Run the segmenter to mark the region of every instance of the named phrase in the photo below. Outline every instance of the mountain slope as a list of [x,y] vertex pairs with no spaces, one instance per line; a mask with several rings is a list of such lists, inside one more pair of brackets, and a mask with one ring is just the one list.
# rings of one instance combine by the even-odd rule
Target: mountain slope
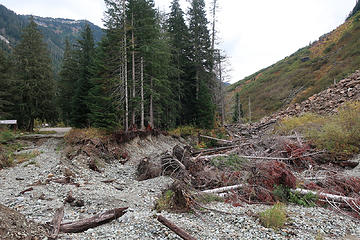
[[229,87],[227,96],[228,108],[229,112],[233,105],[233,96],[239,91],[241,101],[244,107],[245,117],[249,115],[247,105],[249,97],[251,101],[252,120],[256,120],[273,112],[291,103],[298,103],[323,90],[335,82],[341,80],[349,74],[360,68],[360,13],[358,12],[343,24],[333,31],[324,35],[316,42],[299,50],[295,53],[269,67],[259,71]]
[[97,42],[101,39],[103,32],[101,28],[87,21],[83,20],[76,21],[76,20],[56,18],[44,18],[36,16],[24,15],[19,15],[0,4],[0,48],[4,49],[8,51],[14,47],[21,38],[22,29],[28,24],[30,18],[32,17],[39,27],[44,36],[44,40],[48,45],[56,72],[59,70],[65,46],[65,40],[67,36],[72,43],[78,38],[83,27],[88,23],[93,32],[95,41]]

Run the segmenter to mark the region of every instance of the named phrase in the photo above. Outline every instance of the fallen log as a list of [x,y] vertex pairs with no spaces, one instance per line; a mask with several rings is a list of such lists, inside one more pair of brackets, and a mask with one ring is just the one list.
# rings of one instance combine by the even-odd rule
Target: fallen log
[[219,151],[226,150],[238,147],[240,145],[232,145],[234,146],[219,147],[217,148],[205,149],[198,151],[197,151],[192,154],[193,156],[203,153],[208,153],[215,152]]
[[31,191],[34,189],[31,187],[29,188],[28,188],[20,192],[20,194],[24,194],[26,192]]
[[201,191],[201,193],[207,194],[220,193],[224,192],[238,189],[243,187],[245,185],[241,184],[238,184],[240,185],[236,185],[224,187],[213,189]]
[[48,238],[53,240],[57,239],[58,234],[59,234],[61,222],[64,216],[64,206],[62,206],[62,207],[56,210],[53,220],[51,221],[51,225],[52,229]]
[[64,233],[77,233],[85,231],[90,228],[93,228],[109,222],[120,217],[126,213],[127,208],[114,208],[116,209],[109,210],[99,214],[95,215],[92,217],[72,222],[64,223],[60,225],[60,231]]
[[167,227],[183,239],[186,240],[195,240],[197,239],[193,237],[182,229],[171,222],[164,217],[160,215],[158,215],[157,220],[161,223]]
[[311,193],[309,194],[317,195],[319,198],[324,199],[329,199],[345,203],[350,202],[354,202],[359,201],[359,199],[343,196],[331,194],[309,190],[297,188],[298,189],[291,189],[289,190],[293,193],[298,193],[304,195]]
[[215,140],[221,142],[227,143],[228,144],[232,144],[233,142],[233,141],[221,139],[208,136],[203,135],[199,135],[199,137],[204,138],[210,139],[211,140]]

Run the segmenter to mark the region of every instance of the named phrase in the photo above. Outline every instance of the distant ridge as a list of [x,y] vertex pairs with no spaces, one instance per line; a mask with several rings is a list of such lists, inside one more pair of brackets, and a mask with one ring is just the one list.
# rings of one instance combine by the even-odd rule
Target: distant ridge
[[0,48],[9,51],[17,44],[21,37],[21,31],[28,23],[30,18],[33,17],[35,22],[37,23],[44,36],[44,40],[48,45],[52,60],[54,64],[55,70],[57,72],[59,71],[65,47],[65,39],[68,38],[71,42],[75,42],[79,38],[81,30],[88,23],[93,33],[95,42],[99,42],[103,35],[103,31],[101,28],[86,20],[76,20],[61,18],[41,17],[30,15],[20,15],[0,4]]

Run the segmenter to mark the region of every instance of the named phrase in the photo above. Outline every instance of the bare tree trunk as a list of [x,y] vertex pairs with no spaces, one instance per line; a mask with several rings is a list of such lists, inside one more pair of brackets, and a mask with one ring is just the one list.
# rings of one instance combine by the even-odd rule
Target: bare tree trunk
[[224,95],[223,85],[222,76],[222,69],[221,60],[220,51],[219,54],[219,76],[220,92],[221,109],[221,123],[223,127],[225,124],[225,112]]
[[237,122],[240,123],[241,123],[241,116],[242,118],[241,113],[241,109],[240,96],[237,100],[238,112],[238,118]]
[[[135,75],[135,47],[134,30],[134,15],[132,12],[132,83],[133,81],[132,94],[133,102],[135,101],[136,93]],[[134,128],[136,124],[135,119],[135,104],[133,104],[132,109],[132,124]]]
[[143,131],[144,127],[144,66],[143,57],[141,57],[141,61],[140,65],[141,69],[141,128]]
[[216,17],[217,1],[218,0],[213,0],[213,7],[212,12],[213,16],[212,31],[212,49],[214,52],[215,46],[215,29]]
[[123,0],[123,21],[124,27],[123,25],[124,33],[124,74],[125,92],[125,131],[127,132],[129,128],[128,124],[129,114],[128,92],[127,70],[127,43],[126,24],[125,3],[125,0]]
[[150,80],[150,110],[149,108],[150,125],[153,129],[154,127],[154,122],[153,107],[153,91],[152,93],[153,89],[153,78],[151,75]]

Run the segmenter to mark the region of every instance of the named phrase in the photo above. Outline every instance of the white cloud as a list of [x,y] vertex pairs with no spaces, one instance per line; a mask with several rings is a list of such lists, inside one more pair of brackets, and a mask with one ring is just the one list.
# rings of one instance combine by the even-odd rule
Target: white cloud
[[[308,45],[310,41],[315,41],[322,35],[332,30],[342,23],[355,5],[356,0],[249,0],[218,0],[220,7],[217,26],[222,48],[225,49],[232,65],[231,82],[237,81],[253,73],[278,61],[299,49]],[[105,5],[103,0],[31,0],[0,0],[0,3],[18,13],[39,15],[45,17],[59,17],[77,19],[86,19],[98,25],[102,25],[102,21]],[[168,11],[171,0],[155,0],[157,8]],[[188,0],[180,0],[184,11],[187,12]],[[210,9],[211,0],[206,0],[207,8]]]

